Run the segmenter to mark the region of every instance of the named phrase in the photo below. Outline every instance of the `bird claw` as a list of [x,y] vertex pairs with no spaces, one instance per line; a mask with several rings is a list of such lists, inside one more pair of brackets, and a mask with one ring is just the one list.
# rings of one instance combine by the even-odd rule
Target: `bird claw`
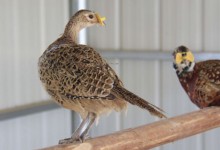
[[86,140],[90,139],[92,138],[88,135],[86,135],[81,137],[79,136],[73,137],[60,140],[59,139],[59,144],[67,144],[78,143],[82,143]]
[[59,144],[68,144],[77,143],[81,143],[81,140],[79,139],[68,138],[60,140],[59,139]]

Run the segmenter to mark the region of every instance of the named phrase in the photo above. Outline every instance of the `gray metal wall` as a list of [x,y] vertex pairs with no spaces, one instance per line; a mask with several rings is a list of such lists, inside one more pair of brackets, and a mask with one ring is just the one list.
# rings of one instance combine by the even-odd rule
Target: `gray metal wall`
[[[38,78],[37,67],[37,62],[40,55],[52,41],[56,39],[63,31],[63,29],[69,17],[69,8],[67,0],[6,0],[1,0],[0,3],[0,64],[1,71],[0,76],[0,109],[4,109],[8,108],[16,110],[16,106],[47,100],[48,98],[47,94],[43,90]],[[71,131],[70,111],[59,108],[30,115],[9,119],[5,119],[1,120],[7,114],[2,114],[0,119],[0,150],[29,150],[56,144],[60,137],[68,137]]]
[[[104,55],[123,81],[125,86],[130,90],[151,102],[163,108],[169,117],[171,117],[199,109],[191,103],[179,84],[172,66],[171,54],[174,48],[183,44],[198,52],[211,52],[211,54],[204,58],[209,59],[213,58],[212,52],[220,50],[219,34],[220,36],[220,19],[219,15],[220,7],[220,0],[214,0],[113,0],[89,0],[85,1],[79,0],[80,4],[86,2],[86,8],[94,10],[107,17],[107,27],[94,27],[87,29],[86,35],[86,40],[89,45],[94,47],[98,50],[102,50]],[[70,8],[74,7],[79,1],[57,0],[1,0],[0,3],[0,66],[1,70],[0,77],[0,109],[10,108],[26,104],[30,104],[47,100],[48,96],[43,90],[38,78],[37,69],[37,59],[47,46],[61,34],[69,17]],[[59,108],[15,118],[0,120],[0,149],[15,149],[22,150],[39,148],[56,144],[59,139],[67,137],[71,135],[71,115],[70,111]],[[93,128],[91,132],[93,136],[102,135],[123,129],[137,126],[156,121],[157,119],[151,116],[145,111],[130,105],[128,109],[127,113],[113,113],[100,119],[98,126]],[[174,149],[183,150],[187,149],[194,150],[218,150],[218,140],[220,137],[220,130],[216,129],[211,131],[182,140],[168,144],[155,149],[167,150]],[[124,55],[119,59],[116,52],[124,49]],[[127,57],[129,52],[136,51],[131,57]],[[153,57],[143,59],[143,54],[152,56]],[[114,56],[109,59],[109,55]],[[143,50],[145,53],[138,52]],[[75,122],[74,126],[78,126]]]

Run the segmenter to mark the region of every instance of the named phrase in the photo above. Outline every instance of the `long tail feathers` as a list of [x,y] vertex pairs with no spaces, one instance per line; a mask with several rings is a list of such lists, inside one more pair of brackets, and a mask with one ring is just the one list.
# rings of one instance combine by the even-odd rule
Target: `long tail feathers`
[[160,108],[148,102],[136,95],[122,87],[117,87],[116,85],[113,89],[113,92],[115,92],[117,96],[118,95],[125,100],[130,103],[134,105],[136,105],[140,107],[149,111],[150,113],[151,114],[156,116],[160,118],[168,118],[164,115],[164,111]]

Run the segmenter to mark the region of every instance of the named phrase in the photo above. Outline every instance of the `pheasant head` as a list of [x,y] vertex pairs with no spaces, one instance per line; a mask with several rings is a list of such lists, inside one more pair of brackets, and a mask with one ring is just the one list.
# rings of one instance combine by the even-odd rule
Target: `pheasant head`
[[184,74],[185,73],[193,71],[194,65],[195,65],[194,58],[193,54],[192,53],[187,47],[183,46],[178,46],[180,47],[177,47],[173,53],[173,58],[174,58],[173,62],[173,66],[176,71],[177,75],[180,76]]
[[70,20],[66,26],[64,33],[64,36],[66,36],[70,37],[76,44],[77,42],[78,33],[79,33],[81,29],[95,25],[99,25],[103,26],[105,25],[104,21],[107,19],[104,17],[99,17],[101,16],[97,13],[90,10],[80,10],[76,13],[70,19]]

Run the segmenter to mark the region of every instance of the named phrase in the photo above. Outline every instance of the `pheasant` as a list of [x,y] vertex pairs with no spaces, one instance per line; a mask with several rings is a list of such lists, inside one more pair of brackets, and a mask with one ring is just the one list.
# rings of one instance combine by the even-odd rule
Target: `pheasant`
[[84,28],[95,25],[105,26],[104,17],[100,17],[99,14],[89,10],[80,10],[70,18],[70,20],[65,28],[63,35],[54,42],[47,48],[39,59],[38,63],[40,79],[49,95],[61,106],[79,113],[83,121],[70,138],[58,141],[61,144],[76,142],[83,142],[87,137],[87,133],[96,119],[102,114],[110,112],[111,110],[120,111],[127,107],[127,102],[147,110],[152,114],[161,118],[165,117],[163,110],[146,101],[124,88],[122,83],[114,71],[100,55],[95,49],[86,45],[82,45],[78,43],[77,39],[79,31]]
[[173,54],[174,58],[174,62],[173,65],[180,82],[182,86],[191,100],[194,104],[201,108],[212,106],[220,106],[220,60],[208,60],[195,63],[194,61],[194,57],[192,53],[187,47],[183,46],[179,46],[174,52]]

